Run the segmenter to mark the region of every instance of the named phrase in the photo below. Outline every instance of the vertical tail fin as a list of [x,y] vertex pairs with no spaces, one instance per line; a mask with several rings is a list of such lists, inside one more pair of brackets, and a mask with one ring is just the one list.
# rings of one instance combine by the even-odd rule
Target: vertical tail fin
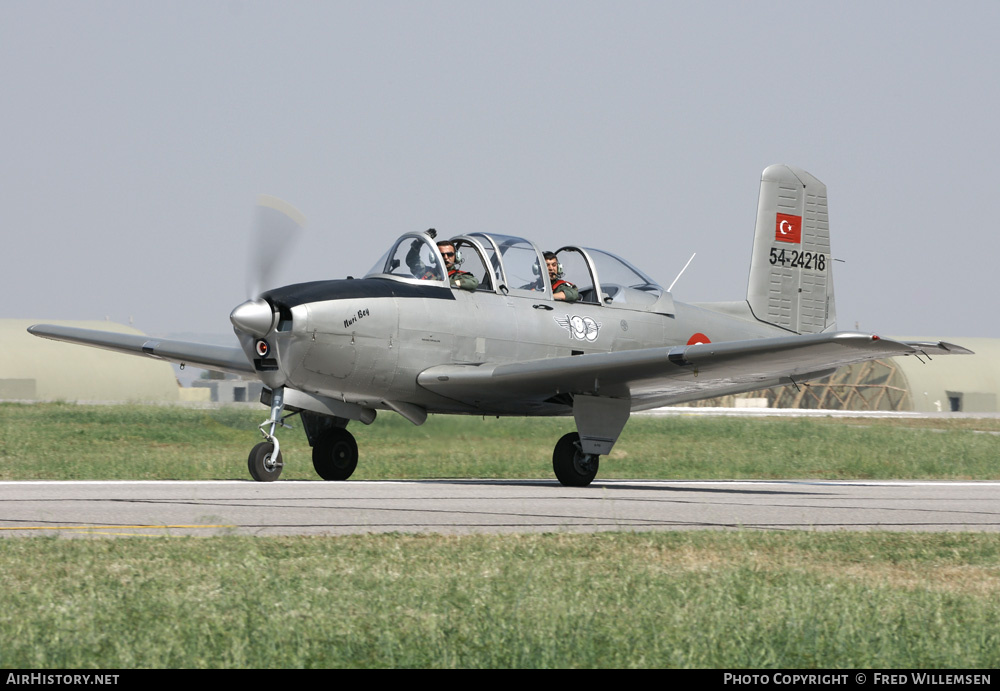
[[816,333],[835,330],[836,324],[826,186],[806,171],[786,165],[772,165],[764,170],[762,176],[747,297],[751,311],[757,319],[798,333]]

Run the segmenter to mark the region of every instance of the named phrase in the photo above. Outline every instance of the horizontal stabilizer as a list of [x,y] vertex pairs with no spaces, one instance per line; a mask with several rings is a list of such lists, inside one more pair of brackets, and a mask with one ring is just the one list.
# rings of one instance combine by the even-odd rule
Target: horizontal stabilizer
[[143,335],[127,334],[46,324],[39,324],[28,327],[28,332],[36,336],[129,354],[142,356],[219,371],[237,374],[255,374],[254,369],[241,348],[153,338]]

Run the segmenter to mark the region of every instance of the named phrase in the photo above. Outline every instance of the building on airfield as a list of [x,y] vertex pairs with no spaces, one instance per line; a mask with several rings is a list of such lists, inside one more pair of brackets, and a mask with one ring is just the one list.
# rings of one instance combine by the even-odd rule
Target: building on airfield
[[[975,354],[919,360],[915,357],[902,357],[871,361],[842,368],[828,377],[796,386],[786,386],[750,393],[704,400],[688,404],[695,407],[752,407],[845,410],[988,413],[999,412],[998,399],[1000,392],[1000,339],[978,338],[947,338],[946,341],[958,344],[973,350]],[[907,338],[902,340],[928,340]]]
[[[147,358],[128,357],[106,350],[80,347],[70,344],[34,337],[26,331],[30,325],[46,321],[41,319],[27,320],[8,319],[0,321],[0,339],[5,355],[0,361],[0,400],[48,400],[94,402],[176,402],[180,400],[180,389],[171,364]],[[142,335],[140,331],[118,323],[95,321],[48,321],[54,324]]]
[[72,344],[34,337],[26,331],[29,326],[42,322],[60,325],[142,335],[141,331],[128,326],[107,321],[55,321],[42,319],[26,320],[0,320],[0,343],[7,355],[0,363],[0,400],[100,402],[206,403],[211,402],[225,403],[258,402],[263,384],[256,380],[247,381],[231,375],[193,380],[188,387],[180,384],[173,364],[149,358],[138,358],[96,348],[82,348]]

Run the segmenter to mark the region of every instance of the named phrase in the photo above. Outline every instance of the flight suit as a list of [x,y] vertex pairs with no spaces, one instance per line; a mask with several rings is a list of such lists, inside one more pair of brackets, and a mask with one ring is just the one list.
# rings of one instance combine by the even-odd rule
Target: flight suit
[[565,280],[557,279],[552,285],[552,293],[563,292],[566,302],[572,303],[579,299],[579,290],[575,285]]
[[469,291],[475,291],[478,287],[479,281],[473,274],[456,269],[452,269],[449,273],[449,283],[451,287]]

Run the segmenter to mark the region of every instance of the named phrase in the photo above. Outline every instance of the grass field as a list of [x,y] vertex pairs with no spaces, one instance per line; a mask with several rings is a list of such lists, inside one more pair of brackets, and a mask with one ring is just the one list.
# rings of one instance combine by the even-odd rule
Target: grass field
[[[654,418],[636,416],[629,422],[610,456],[602,459],[599,478],[694,479],[744,478],[901,479],[927,478],[1000,479],[1000,419],[876,419],[689,417]],[[255,427],[267,417],[266,409],[224,408],[205,410],[169,407],[0,404],[0,479],[246,479],[246,456],[260,437]],[[433,416],[420,428],[393,414],[382,414],[372,426],[351,424],[361,452],[355,479],[426,478],[552,478],[551,455],[556,439],[573,428],[572,418],[538,419]],[[297,429],[280,431],[286,479],[316,479],[304,433]]]
[[[825,668],[996,668],[1000,663],[1000,537],[994,534],[689,532],[463,536],[380,535],[306,538],[0,538],[0,577],[6,602],[0,610],[0,668],[331,667],[507,668],[600,667]],[[598,477],[675,478],[922,478],[997,479],[998,423],[993,420],[889,420],[693,418],[634,418]],[[262,410],[5,404],[0,405],[0,479],[143,479],[246,478],[245,459],[264,414]],[[485,477],[551,477],[551,447],[572,421],[433,418],[419,428],[388,414],[370,427],[352,426],[362,450],[356,478]],[[282,436],[288,463],[283,478],[315,478],[303,434],[297,429]]]
[[0,575],[5,601],[0,613],[0,668],[339,667],[495,668],[612,667],[833,668],[996,668],[1000,663],[1000,573],[1000,544],[992,535],[669,532],[636,534],[469,536],[464,537],[381,535],[334,538],[0,539]]

